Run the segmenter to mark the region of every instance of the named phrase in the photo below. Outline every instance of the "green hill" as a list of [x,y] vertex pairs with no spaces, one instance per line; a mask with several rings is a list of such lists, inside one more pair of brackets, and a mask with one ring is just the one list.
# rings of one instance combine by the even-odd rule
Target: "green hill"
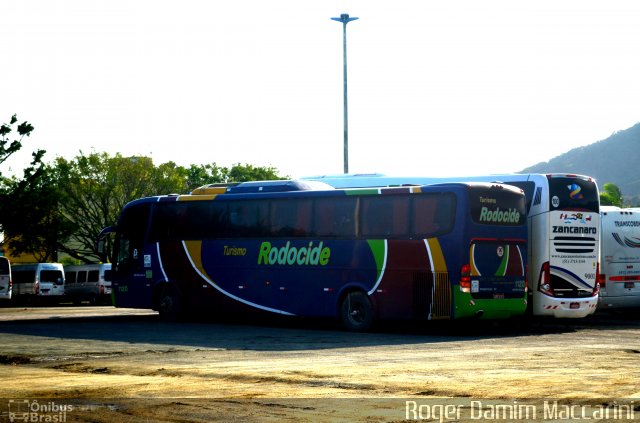
[[596,178],[600,190],[605,183],[614,183],[621,189],[626,201],[633,205],[640,205],[640,122],[632,127],[615,133],[606,139],[594,143],[590,145],[573,149],[546,162],[542,162],[523,170],[522,173],[546,173],[555,172],[584,174]]

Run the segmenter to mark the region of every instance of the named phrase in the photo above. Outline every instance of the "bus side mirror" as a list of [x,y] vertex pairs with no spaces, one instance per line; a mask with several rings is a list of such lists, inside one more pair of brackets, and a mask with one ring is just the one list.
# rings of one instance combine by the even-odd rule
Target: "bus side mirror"
[[116,231],[116,227],[114,226],[109,226],[111,227],[104,228],[100,233],[97,238],[95,247],[98,253],[103,254],[105,251],[105,245],[108,234],[112,233]]
[[98,239],[96,243],[96,249],[98,253],[103,254],[105,251],[105,238],[100,238],[102,239]]

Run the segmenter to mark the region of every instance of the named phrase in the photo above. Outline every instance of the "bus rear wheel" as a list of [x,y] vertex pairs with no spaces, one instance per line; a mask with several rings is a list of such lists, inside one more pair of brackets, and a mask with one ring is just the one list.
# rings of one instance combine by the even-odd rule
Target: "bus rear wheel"
[[165,321],[177,321],[183,316],[183,309],[181,296],[178,290],[174,286],[169,286],[162,290],[158,303],[158,309],[161,319]]
[[348,293],[343,300],[341,304],[340,311],[341,322],[344,328],[350,331],[362,332],[370,329],[373,323],[373,306],[367,294],[361,291],[354,291]]

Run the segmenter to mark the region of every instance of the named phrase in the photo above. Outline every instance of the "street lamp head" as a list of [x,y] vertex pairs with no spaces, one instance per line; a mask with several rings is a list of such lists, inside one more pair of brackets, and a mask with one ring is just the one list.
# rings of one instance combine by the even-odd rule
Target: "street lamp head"
[[346,25],[347,23],[358,19],[358,17],[349,17],[349,15],[347,14],[341,14],[339,18],[332,17],[331,20],[341,22]]

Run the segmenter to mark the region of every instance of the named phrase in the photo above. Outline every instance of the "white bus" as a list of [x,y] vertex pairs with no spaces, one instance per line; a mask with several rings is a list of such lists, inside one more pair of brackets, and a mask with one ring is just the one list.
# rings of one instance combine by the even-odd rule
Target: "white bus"
[[0,300],[11,300],[12,294],[12,286],[11,267],[10,262],[5,256],[0,256]]
[[599,303],[599,309],[627,308],[640,306],[640,210],[625,209],[609,206],[601,206],[601,223],[602,227],[601,234],[602,241],[601,258],[601,287]]
[[360,174],[308,177],[303,179],[321,181],[338,188],[355,188],[477,181],[506,183],[524,189],[527,201],[529,240],[529,311],[538,316],[549,316],[561,318],[581,318],[593,313],[598,305],[600,237],[599,193],[595,180],[588,176],[556,173],[552,174],[507,174],[466,177],[435,178],[429,177],[392,177],[379,174]]
[[65,276],[65,295],[76,303],[87,301],[91,304],[111,304],[111,263],[103,263],[101,264],[91,264],[64,266]]
[[42,302],[45,300],[52,301],[58,301],[63,298],[65,281],[63,265],[59,263],[36,263],[32,264],[17,264],[12,267],[13,289],[13,300],[34,300]]

